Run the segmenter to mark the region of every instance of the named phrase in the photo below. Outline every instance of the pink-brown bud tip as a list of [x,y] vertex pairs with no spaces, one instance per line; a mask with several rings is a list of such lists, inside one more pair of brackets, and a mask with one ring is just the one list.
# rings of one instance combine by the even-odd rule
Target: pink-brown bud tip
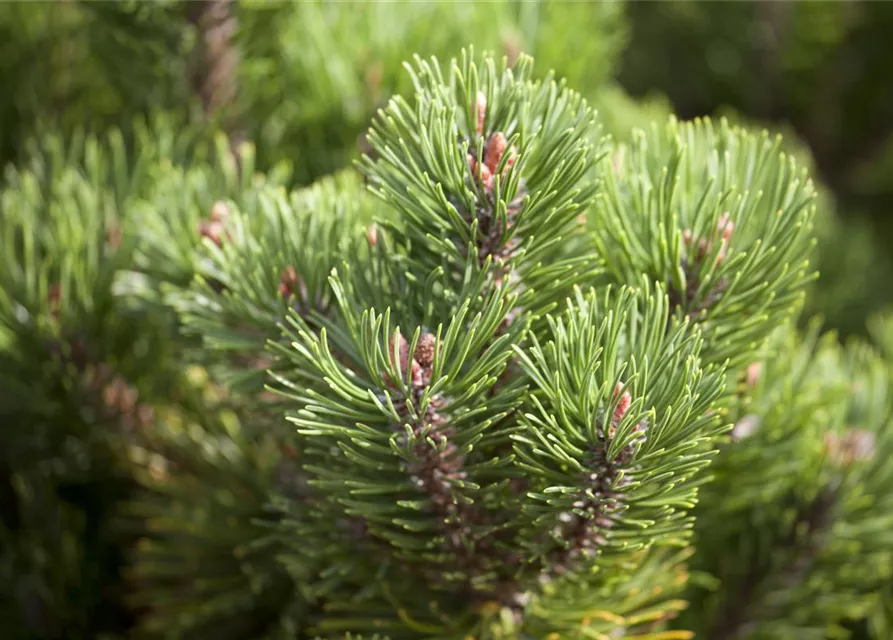
[[500,132],[495,132],[488,140],[484,153],[484,160],[491,173],[495,173],[507,147],[507,142],[505,136]]
[[487,104],[486,97],[483,92],[478,92],[475,105],[476,119],[476,132],[479,136],[483,133],[486,114]]
[[224,235],[224,228],[221,222],[202,220],[199,224],[199,232],[202,237],[207,238],[218,246],[222,246],[222,239]]
[[287,298],[295,293],[295,286],[298,282],[299,279],[293,266],[289,266],[282,273],[278,287],[279,292],[282,296]]
[[762,370],[762,363],[758,362],[754,362],[747,367],[745,380],[747,385],[752,388],[756,386],[760,378]]
[[492,188],[493,178],[492,174],[489,168],[486,164],[481,164],[478,168],[477,177],[483,185],[487,188]]
[[229,208],[223,201],[216,201],[212,207],[210,217],[213,222],[223,222],[228,218],[230,214]]
[[719,219],[717,223],[717,231],[724,241],[728,242],[734,230],[734,224],[730,217],[726,212]]
[[616,425],[622,420],[629,408],[631,403],[631,397],[629,393],[623,391],[623,385],[618,382],[615,386],[613,394],[613,399],[616,401],[619,395],[619,398],[613,414],[612,422]]
[[[389,345],[389,351],[388,356],[394,366],[399,366],[401,373],[405,374],[407,370],[409,350],[409,345],[402,334],[398,333],[391,337]],[[394,361],[395,349],[397,353],[398,360]]]
[[377,226],[373,224],[367,228],[367,241],[370,247],[374,247],[377,246],[378,240],[378,233]]

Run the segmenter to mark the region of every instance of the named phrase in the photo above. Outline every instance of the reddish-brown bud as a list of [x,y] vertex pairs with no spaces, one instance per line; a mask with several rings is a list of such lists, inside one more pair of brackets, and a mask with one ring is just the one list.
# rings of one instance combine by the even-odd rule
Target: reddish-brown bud
[[486,164],[481,164],[478,169],[477,177],[483,185],[484,187],[489,189],[492,188],[493,178],[492,174],[490,170]]
[[[401,373],[405,374],[407,370],[409,351],[409,345],[401,333],[396,333],[391,339],[389,343],[388,356],[391,362],[395,367],[399,367]],[[394,359],[396,350],[397,360]]]
[[436,337],[432,334],[428,333],[420,337],[415,353],[415,358],[422,367],[428,367],[433,363],[436,343]]
[[48,303],[50,314],[54,317],[58,316],[61,304],[61,287],[58,283],[54,283],[49,286],[47,300],[48,298]]
[[367,241],[370,247],[374,247],[377,246],[378,240],[378,231],[376,225],[372,224],[367,229],[366,236],[367,234]]
[[726,241],[730,240],[732,234],[735,226],[728,213],[724,213],[719,219],[717,223],[717,231],[720,235],[722,239]]
[[201,220],[199,224],[199,232],[202,237],[207,238],[218,246],[222,246],[222,240],[225,234],[225,230],[222,223],[215,221]]
[[305,283],[293,266],[288,266],[282,273],[278,287],[278,291],[283,297],[287,299],[294,296],[302,300],[306,299],[307,292]]
[[484,152],[484,160],[491,173],[496,173],[499,164],[505,152],[507,146],[507,142],[504,135],[500,132],[495,132],[488,140]]
[[627,392],[623,391],[623,386],[619,381],[615,386],[612,399],[618,401],[613,414],[612,421],[615,426],[622,420],[629,408],[631,403],[631,395]]

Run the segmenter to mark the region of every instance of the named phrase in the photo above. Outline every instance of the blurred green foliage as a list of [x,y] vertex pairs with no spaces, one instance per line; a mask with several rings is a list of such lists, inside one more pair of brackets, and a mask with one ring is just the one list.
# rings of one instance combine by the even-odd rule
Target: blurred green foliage
[[666,94],[681,118],[732,111],[798,135],[813,156],[817,176],[830,190],[825,202],[843,222],[820,229],[822,244],[820,264],[823,273],[812,310],[820,311],[844,334],[864,331],[865,316],[893,303],[893,292],[888,284],[893,268],[893,114],[893,3],[858,0],[846,2],[791,2],[715,3],[678,0],[671,2],[638,2],[627,4],[630,34],[618,78],[635,97],[658,91]]

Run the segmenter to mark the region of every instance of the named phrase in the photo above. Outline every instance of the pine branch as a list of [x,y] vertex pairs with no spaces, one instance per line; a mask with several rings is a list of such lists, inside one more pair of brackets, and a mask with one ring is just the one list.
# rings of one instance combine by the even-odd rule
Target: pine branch
[[787,558],[783,568],[774,568],[768,577],[765,573],[765,568],[754,563],[740,584],[730,589],[726,584],[726,605],[716,617],[708,637],[718,640],[738,640],[752,636],[761,621],[780,619],[784,614],[783,607],[775,606],[761,607],[761,598],[767,578],[777,582],[777,588],[781,590],[793,590],[808,576],[816,557],[820,552],[833,522],[836,491],[828,486],[807,504],[800,508],[792,521],[789,534],[775,545],[775,552]]
[[[813,277],[808,260],[814,241],[810,238],[814,190],[805,172],[779,150],[780,140],[770,141],[767,134],[756,136],[721,121],[717,127],[707,120],[681,124],[673,120],[662,130],[655,126],[649,134],[639,130],[632,145],[618,147],[612,166],[605,164],[606,190],[594,209],[592,225],[597,249],[605,259],[607,272],[621,284],[636,284],[643,273],[667,286],[674,308],[702,327],[712,362],[729,360],[732,366],[747,365],[743,359],[766,340],[770,330],[800,307],[804,287]],[[741,323],[738,314],[742,309],[750,320]]]

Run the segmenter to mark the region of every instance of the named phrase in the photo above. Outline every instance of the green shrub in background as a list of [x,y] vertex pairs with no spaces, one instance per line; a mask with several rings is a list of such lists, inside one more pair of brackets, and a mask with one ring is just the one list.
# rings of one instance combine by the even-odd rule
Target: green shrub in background
[[[893,163],[893,69],[889,64],[893,49],[888,33],[893,29],[893,4],[873,2],[801,3],[788,1],[764,3],[706,3],[683,0],[673,2],[628,4],[630,42],[624,53],[619,80],[635,96],[662,91],[684,118],[731,109],[753,120],[786,126],[809,146],[819,177],[833,195],[836,210],[846,224],[828,233],[827,266],[822,265],[823,277],[842,281],[819,294],[831,322],[847,334],[863,332],[865,315],[891,304],[890,287],[885,285],[893,267],[890,248],[893,244]],[[836,273],[847,265],[858,268],[841,276]]]

